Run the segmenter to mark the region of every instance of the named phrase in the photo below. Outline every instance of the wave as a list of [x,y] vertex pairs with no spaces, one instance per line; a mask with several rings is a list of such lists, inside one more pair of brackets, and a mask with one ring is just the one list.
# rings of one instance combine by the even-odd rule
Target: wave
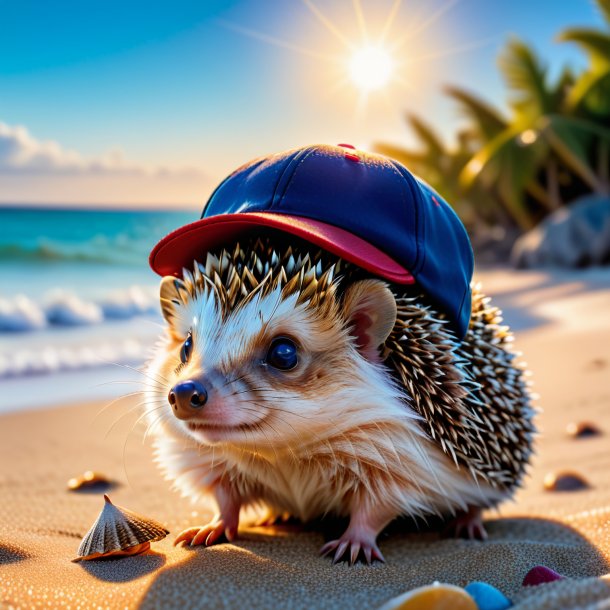
[[134,286],[122,291],[116,291],[97,301],[83,299],[68,291],[56,290],[50,292],[38,303],[23,294],[10,298],[0,298],[0,332],[17,332],[34,331],[54,326],[64,327],[100,324],[107,320],[129,319],[137,316],[159,314],[158,295],[157,289],[151,287]]
[[150,346],[133,339],[128,339],[118,343],[104,343],[94,346],[85,346],[72,348],[48,346],[40,350],[23,350],[12,353],[9,357],[0,353],[0,379],[7,379],[19,377],[83,370],[112,364],[123,365],[140,365],[149,354]]
[[41,240],[34,244],[14,243],[0,243],[0,262],[8,261],[13,262],[74,262],[116,264],[122,265],[129,264],[142,264],[146,259],[146,248],[139,248],[125,244],[123,240],[114,240],[110,244],[102,235],[92,240],[75,245]]

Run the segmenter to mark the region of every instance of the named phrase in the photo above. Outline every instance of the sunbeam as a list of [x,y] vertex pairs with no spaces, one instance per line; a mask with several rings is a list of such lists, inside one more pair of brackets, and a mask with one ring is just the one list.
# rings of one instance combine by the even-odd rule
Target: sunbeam
[[394,0],[394,1],[384,25],[379,38],[381,44],[384,42],[391,29],[402,3],[402,0]]
[[322,13],[311,0],[301,0],[308,7],[311,12],[319,21],[330,32],[349,49],[353,51],[354,47],[353,43]]
[[339,62],[341,58],[334,56],[320,53],[275,37],[250,29],[226,20],[219,19],[217,22],[227,28],[244,35],[278,47],[283,48],[316,59],[333,62]]
[[392,51],[397,51],[403,47],[409,40],[415,37],[419,34],[425,31],[440,19],[440,18],[457,4],[460,0],[450,0],[442,6],[430,16],[412,30],[408,31],[404,36],[396,41],[392,46]]
[[369,37],[362,7],[360,0],[353,0],[354,9],[357,19],[362,37],[362,38],[367,45],[369,42]]
[[[317,95],[324,100],[337,95],[343,96],[351,87],[353,94],[348,96],[353,101],[356,121],[363,119],[369,99],[374,95],[376,100],[384,100],[389,103],[391,91],[398,89],[416,90],[412,84],[423,76],[412,69],[418,63],[455,55],[477,49],[495,42],[497,38],[488,38],[449,48],[441,46],[437,37],[434,47],[427,46],[430,52],[426,53],[426,40],[413,40],[419,35],[426,32],[456,5],[460,0],[448,0],[428,15],[419,19],[411,17],[404,23],[401,31],[408,30],[400,36],[390,36],[404,5],[402,0],[393,0],[386,17],[379,22],[381,26],[379,32],[373,32],[365,15],[363,0],[352,0],[351,5],[357,26],[353,25],[340,27],[332,20],[311,0],[301,0],[304,6],[326,30],[348,50],[348,54],[342,55],[321,52],[316,44],[303,45],[248,28],[226,20],[218,20],[217,22],[238,33],[310,58],[324,61],[336,71]],[[339,24],[348,23],[349,19],[341,19]]]

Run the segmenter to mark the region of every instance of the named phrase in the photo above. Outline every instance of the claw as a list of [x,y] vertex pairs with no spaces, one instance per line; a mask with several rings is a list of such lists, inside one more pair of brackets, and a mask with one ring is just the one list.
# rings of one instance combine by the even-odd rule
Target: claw
[[201,545],[210,546],[221,540],[224,535],[228,541],[233,541],[237,535],[237,527],[225,527],[225,523],[221,520],[210,523],[204,526],[188,528],[178,535],[174,542],[174,547],[181,542],[186,542],[193,546]]
[[339,542],[339,541],[334,540],[327,543],[320,549],[320,556],[325,556],[329,554],[330,552],[336,548]]
[[358,557],[360,550],[360,543],[356,542],[357,543],[352,543],[350,555],[350,565],[354,565]]
[[350,543],[349,540],[344,540],[342,541],[341,541],[338,547],[333,559],[333,564],[335,564],[339,562],[343,556],[347,548]]
[[362,554],[364,560],[369,566],[375,560],[385,563],[385,560],[379,549],[375,543],[370,541],[356,540],[352,540],[348,538],[343,538],[331,541],[324,544],[320,550],[320,556],[327,556],[334,552],[333,559],[333,564],[338,563],[345,555],[349,548],[349,555],[348,560],[350,565],[354,565]]
[[471,507],[468,510],[460,513],[452,520],[448,524],[442,534],[447,537],[463,538],[471,540],[478,540],[482,541],[486,540],[488,536],[482,521],[481,512],[481,508]]
[[185,541],[190,542],[192,539],[200,529],[198,526],[194,528],[189,528],[180,533],[174,541],[174,546],[176,546],[181,542]]
[[372,556],[375,560],[376,559],[382,563],[386,562],[380,550],[375,546],[372,549]]
[[190,545],[195,546],[205,543],[207,544],[207,539],[210,533],[210,524],[200,529],[198,533],[192,538]]
[[225,536],[229,542],[233,542],[237,536],[237,528],[227,528],[225,531]]

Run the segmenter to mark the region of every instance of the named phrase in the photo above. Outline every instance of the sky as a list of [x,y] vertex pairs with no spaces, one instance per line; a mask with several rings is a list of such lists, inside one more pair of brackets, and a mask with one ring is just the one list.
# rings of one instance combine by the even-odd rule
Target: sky
[[[261,0],[154,1],[0,0],[0,203],[18,203],[160,207],[201,207],[216,184],[228,173],[253,157],[309,144],[348,142],[367,150],[380,141],[409,145],[414,142],[405,120],[406,113],[420,114],[449,141],[460,120],[454,104],[441,92],[445,83],[470,89],[502,108],[507,98],[496,68],[497,55],[508,38],[515,35],[530,43],[549,65],[551,77],[566,63],[577,70],[587,62],[575,47],[553,40],[561,29],[572,25],[599,26],[603,23],[591,0]],[[350,60],[363,46],[379,44],[381,36],[395,67],[388,84],[365,94],[349,76]]]

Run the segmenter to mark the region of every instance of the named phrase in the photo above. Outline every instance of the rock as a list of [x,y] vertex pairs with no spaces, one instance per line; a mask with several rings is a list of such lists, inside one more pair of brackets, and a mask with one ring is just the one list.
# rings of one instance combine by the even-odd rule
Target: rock
[[579,474],[574,472],[559,472],[557,473],[550,473],[545,476],[544,483],[545,490],[562,492],[569,491],[576,491],[586,489],[590,487],[589,483]]
[[488,583],[475,581],[470,583],[465,587],[465,591],[474,599],[479,610],[506,610],[512,606],[512,602],[504,596],[504,594]]
[[522,585],[525,586],[535,586],[546,583],[564,579],[564,577],[553,570],[545,566],[539,565],[530,569],[524,578]]
[[573,438],[586,438],[601,435],[601,430],[595,423],[584,421],[582,422],[572,422],[567,425],[566,431],[569,436]]
[[590,195],[552,213],[536,227],[518,239],[512,249],[511,260],[516,268],[530,268],[548,266],[556,266],[574,268],[610,263],[610,196]]
[[94,491],[98,492],[108,490],[112,485],[112,481],[102,473],[91,471],[87,471],[77,477],[71,478],[67,483],[68,490],[73,491]]
[[416,588],[390,600],[378,610],[446,610],[450,608],[452,610],[477,610],[477,606],[473,598],[461,588],[452,585],[435,582],[431,585]]

